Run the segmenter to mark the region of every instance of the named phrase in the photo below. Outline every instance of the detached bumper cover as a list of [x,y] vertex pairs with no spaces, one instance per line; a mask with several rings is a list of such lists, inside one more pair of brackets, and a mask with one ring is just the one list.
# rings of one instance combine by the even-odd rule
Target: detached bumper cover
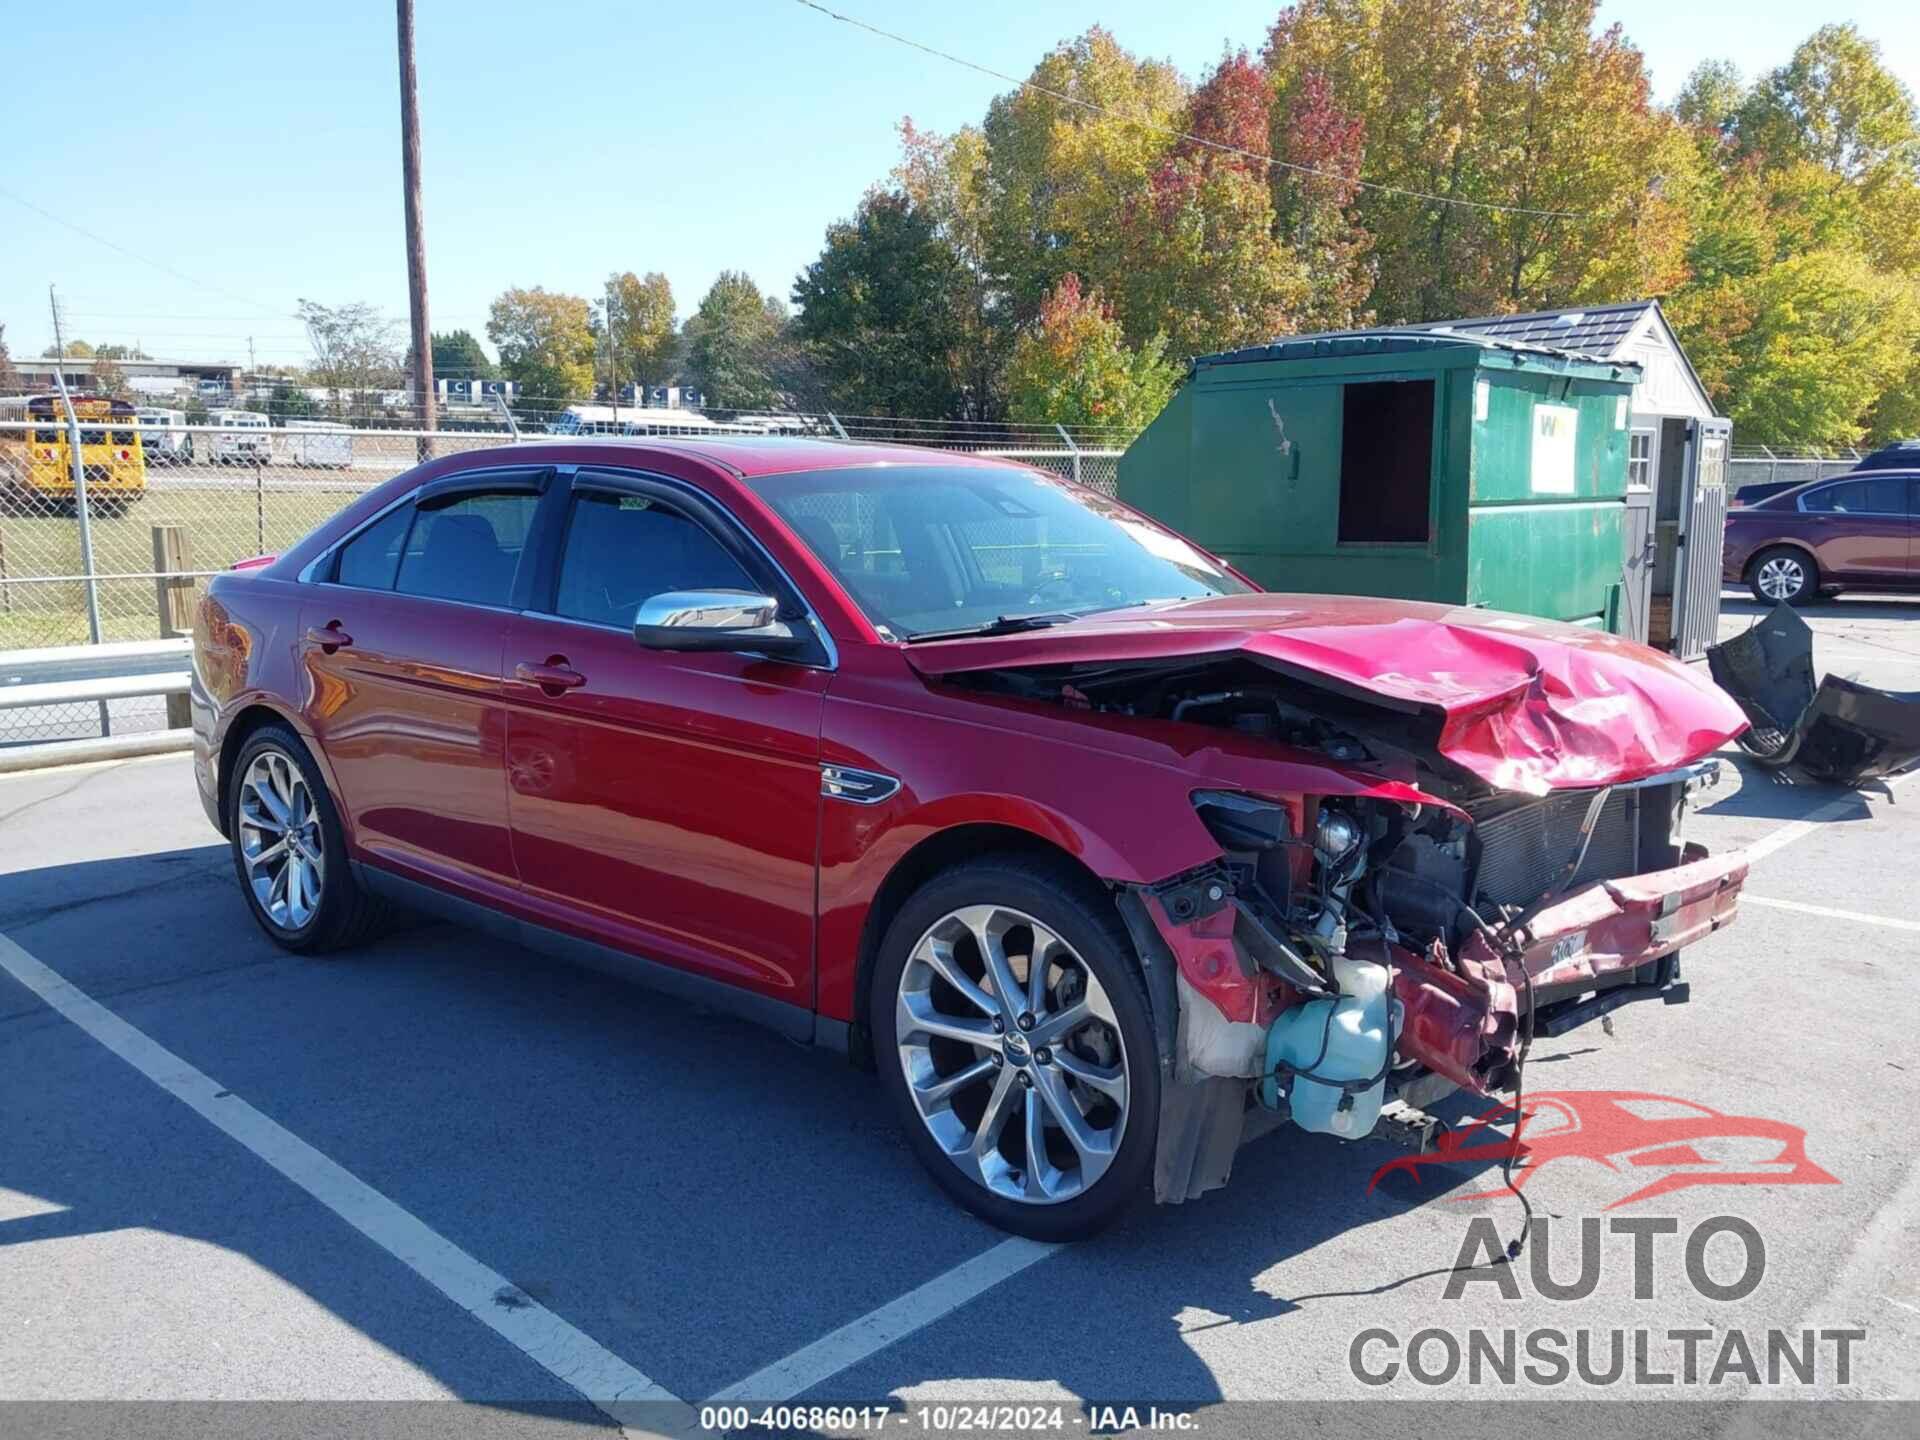
[[1707,650],[1712,678],[1734,698],[1753,725],[1740,743],[1761,762],[1778,768],[1793,764],[1815,778],[1852,786],[1901,771],[1920,757],[1920,692],[1891,692],[1829,674],[1815,687],[1811,630],[1792,607],[1782,604],[1738,637]]

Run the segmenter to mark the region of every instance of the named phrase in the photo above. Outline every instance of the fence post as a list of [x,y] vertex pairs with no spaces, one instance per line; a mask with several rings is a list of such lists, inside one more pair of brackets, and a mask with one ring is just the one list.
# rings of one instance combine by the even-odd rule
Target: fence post
[[[78,526],[90,643],[97,645],[103,641],[91,530],[81,429],[64,380],[64,365],[57,358],[52,370],[67,418],[70,455],[75,491],[75,507]],[[108,701],[98,701],[98,718],[103,739],[112,733]]]
[[1055,422],[1054,427],[1071,454],[1071,477],[1075,484],[1082,484],[1082,459],[1080,450],[1062,424]]
[[837,416],[831,412],[827,412],[827,417],[837,436],[843,441],[849,439],[848,435]]
[[7,583],[6,555],[5,550],[5,532],[0,528],[0,611],[12,612],[12,588]]
[[494,391],[490,397],[499,410],[509,430],[511,437],[511,443],[519,443],[521,439],[520,431],[515,418],[510,408],[505,402],[500,392]]
[[[157,615],[160,635],[164,640],[191,634],[194,587],[189,539],[183,527],[176,524],[151,525],[152,558],[155,575]],[[170,694],[165,697],[167,725],[169,729],[184,729],[192,725],[189,696]]]
[[257,555],[263,555],[267,553],[265,538],[264,505],[264,466],[256,455],[254,462],[256,474],[256,505]]

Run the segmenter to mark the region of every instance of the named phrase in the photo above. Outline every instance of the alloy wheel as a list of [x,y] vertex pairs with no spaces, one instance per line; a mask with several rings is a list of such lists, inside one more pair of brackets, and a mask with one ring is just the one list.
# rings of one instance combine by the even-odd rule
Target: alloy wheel
[[1793,598],[1805,587],[1806,573],[1802,563],[1790,557],[1777,556],[1765,561],[1758,570],[1756,577],[1757,586],[1766,597],[1777,602]]
[[262,911],[280,928],[295,932],[308,924],[320,908],[325,880],[324,840],[312,788],[296,763],[282,751],[267,749],[256,756],[241,779],[237,819],[239,846],[249,886]]
[[1090,967],[1059,935],[1023,912],[996,905],[974,905],[952,911],[929,928],[912,950],[898,985],[896,1027],[898,1055],[913,1103],[936,1143],[961,1172],[993,1193],[1028,1204],[1054,1204],[1088,1191],[1108,1169],[1120,1149],[1128,1116],[1128,1056],[1109,997]]

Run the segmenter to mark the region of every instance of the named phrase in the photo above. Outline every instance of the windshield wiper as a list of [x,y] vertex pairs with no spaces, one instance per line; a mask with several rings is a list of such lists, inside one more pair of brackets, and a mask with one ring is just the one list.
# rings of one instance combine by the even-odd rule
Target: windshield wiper
[[1046,628],[1070,622],[1082,617],[1068,612],[1042,612],[1022,615],[1002,615],[981,625],[941,631],[918,632],[906,638],[908,644],[956,638],[994,636]]

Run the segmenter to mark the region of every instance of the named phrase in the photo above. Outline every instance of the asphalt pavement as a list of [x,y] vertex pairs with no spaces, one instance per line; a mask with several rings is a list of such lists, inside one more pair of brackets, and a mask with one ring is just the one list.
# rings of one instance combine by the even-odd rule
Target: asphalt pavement
[[[350,956],[302,960],[271,947],[246,915],[226,849],[200,813],[185,755],[0,777],[0,1400],[468,1400],[465,1425],[668,1428],[672,1401],[740,1400],[909,1407],[982,1399],[1058,1409],[1068,1430],[1100,1429],[1109,1402],[1231,1417],[1242,1400],[1920,1398],[1920,1171],[1915,1165],[1920,1073],[1910,1042],[1920,1003],[1920,783],[1846,791],[1783,782],[1728,751],[1725,779],[1690,822],[1689,838],[1756,854],[1738,923],[1686,952],[1687,1004],[1642,1004],[1534,1048],[1527,1087],[1618,1143],[1577,1145],[1524,1177],[1536,1224],[1518,1264],[1453,1272],[1477,1243],[1518,1233],[1522,1208],[1484,1162],[1368,1182],[1399,1150],[1281,1131],[1242,1150],[1230,1187],[1184,1206],[1140,1209],[1096,1242],[1061,1248],[1008,1239],[950,1207],[921,1174],[870,1076],[733,1020],[446,925],[415,923]],[[1852,600],[1811,609],[1818,665],[1888,687],[1920,689],[1920,602]],[[1446,1374],[1448,1347],[1541,1344],[1544,1331],[1593,1350],[1560,1381]],[[1772,1331],[1814,1368],[1807,1382],[1766,1352]],[[1592,1264],[1591,1294],[1555,1300],[1545,1290]],[[1638,1412],[1683,1434],[1706,1408]],[[1755,1350],[1752,1374],[1725,1355],[1733,1332]],[[1453,1099],[1441,1111],[1460,1126],[1486,1107]],[[1729,633],[1754,609],[1729,601]]]

